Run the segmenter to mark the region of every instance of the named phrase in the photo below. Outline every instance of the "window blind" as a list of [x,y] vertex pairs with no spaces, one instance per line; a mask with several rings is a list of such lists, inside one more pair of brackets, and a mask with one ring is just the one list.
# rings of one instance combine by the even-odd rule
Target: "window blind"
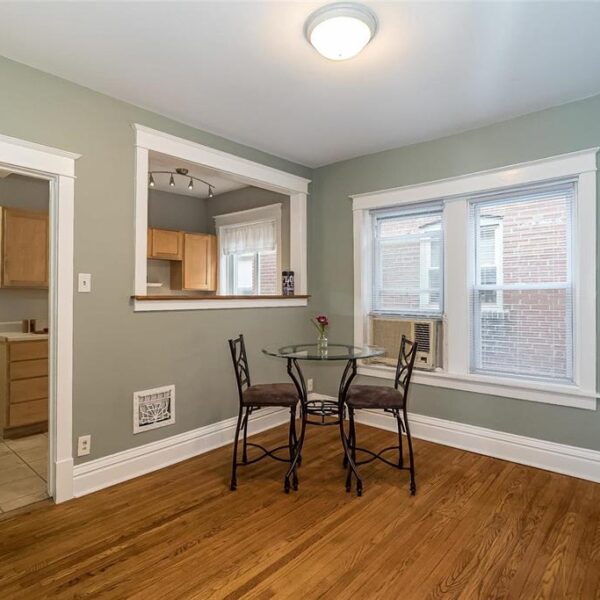
[[471,199],[470,224],[473,241],[473,264],[471,297],[471,363],[473,372],[489,374],[504,374],[548,380],[571,381],[573,377],[573,300],[571,242],[572,234],[572,213],[575,194],[574,182],[520,189]]
[[373,268],[371,313],[376,314],[395,314],[409,316],[441,316],[443,309],[443,249],[442,218],[443,206],[441,202],[435,202],[382,211],[372,211],[373,235]]

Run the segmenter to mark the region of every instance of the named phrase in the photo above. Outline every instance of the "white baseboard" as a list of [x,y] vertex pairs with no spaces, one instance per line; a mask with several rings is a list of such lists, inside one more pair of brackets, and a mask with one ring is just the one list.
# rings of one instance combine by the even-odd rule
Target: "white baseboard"
[[[600,483],[600,452],[589,449],[551,442],[534,438],[512,434],[485,428],[413,413],[409,413],[408,418],[413,437],[509,461]],[[357,422],[393,432],[397,431],[396,421],[393,416],[382,411],[368,410],[356,410]],[[313,396],[324,399],[335,400],[332,396],[313,394]]]
[[[219,422],[161,440],[140,446],[75,466],[73,470],[73,495],[78,497],[142,475],[231,443],[234,437],[237,416]],[[252,415],[249,421],[248,434],[252,435],[277,426],[289,420],[289,410],[280,408],[273,409],[263,408]]]
[[[600,452],[591,450],[498,431],[418,414],[409,414],[408,418],[413,437],[489,456],[535,467],[600,483]],[[356,412],[356,420],[361,423],[396,432],[396,420],[390,415],[379,411],[361,410]]]
[[[408,414],[413,437],[441,444],[600,483],[600,452],[502,432],[480,427],[416,414]],[[233,440],[237,416],[223,421],[105,457],[84,463],[73,468],[73,494],[78,497],[142,475],[231,443]],[[254,414],[249,423],[249,434],[253,435],[285,423],[290,416],[286,409],[263,409]],[[356,413],[358,422],[390,431],[396,431],[396,422],[390,415],[377,411],[361,410]],[[334,399],[333,397],[320,394],[311,394],[311,399]]]
[[74,470],[73,459],[69,457],[69,459],[58,461],[55,465],[54,485],[56,492],[53,500],[58,504],[71,499],[73,496]]

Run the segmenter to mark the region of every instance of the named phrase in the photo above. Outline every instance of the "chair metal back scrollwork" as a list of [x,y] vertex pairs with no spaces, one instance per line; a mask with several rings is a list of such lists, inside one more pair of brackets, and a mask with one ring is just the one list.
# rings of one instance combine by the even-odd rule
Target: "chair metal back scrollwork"
[[418,343],[409,341],[403,334],[401,341],[394,383],[394,387],[402,391],[404,398],[404,407],[406,407],[409,386],[415,361]]
[[243,401],[243,394],[244,390],[251,386],[249,368],[243,334],[240,334],[237,338],[228,340],[235,371],[236,379],[240,401],[240,405]]

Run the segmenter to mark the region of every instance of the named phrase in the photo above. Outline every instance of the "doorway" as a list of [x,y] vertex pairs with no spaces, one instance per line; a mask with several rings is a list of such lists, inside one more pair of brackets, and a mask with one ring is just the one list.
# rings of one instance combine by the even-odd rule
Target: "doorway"
[[[2,451],[4,455],[8,452],[22,472],[22,462],[45,482],[45,495],[59,503],[73,498],[72,401],[73,375],[73,274],[74,196],[75,162],[81,155],[0,134],[0,168],[22,178],[35,180],[47,190],[47,248],[48,259],[46,263],[47,283],[45,294],[47,303],[46,322],[41,318],[28,318],[27,333],[22,318],[19,331],[14,330],[20,318],[10,316],[8,320],[0,319],[1,323],[12,323],[11,336],[34,336],[7,357],[9,362],[20,363],[15,370],[8,371],[8,387],[13,381],[36,380],[13,386],[17,400],[16,420],[9,419],[6,423],[6,411],[2,419]],[[28,425],[19,420],[25,414],[34,413],[35,423],[42,423],[41,414],[45,404],[47,415],[47,430],[16,430],[17,434],[28,434],[11,438],[12,430],[5,440],[4,425],[9,428]],[[32,494],[16,491],[10,494],[9,509],[38,493],[39,488]],[[22,257],[26,242],[22,241],[18,247],[25,278],[39,275],[39,270],[26,271]],[[40,246],[44,246],[43,228],[38,224],[31,236]],[[18,281],[22,274],[10,274],[9,281]],[[44,402],[41,391],[45,389],[47,397]],[[24,405],[33,400],[36,404]],[[0,223],[0,232],[5,224]]]
[[49,408],[49,370],[48,365],[49,329],[50,243],[49,221],[50,191],[50,180],[28,176],[6,166],[0,168],[0,514],[46,499],[52,492],[48,484],[49,460],[48,420]]

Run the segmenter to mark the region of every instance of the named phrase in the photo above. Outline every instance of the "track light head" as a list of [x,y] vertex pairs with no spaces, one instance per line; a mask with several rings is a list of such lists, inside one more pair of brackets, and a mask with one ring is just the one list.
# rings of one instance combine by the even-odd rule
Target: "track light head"
[[210,199],[214,197],[213,190],[212,186],[209,185],[208,198]]
[[153,187],[155,186],[155,182],[152,173],[150,173],[149,176],[149,187]]
[[193,190],[193,182],[192,178],[190,178],[188,186],[188,190]]
[[171,174],[169,182],[169,184],[171,187],[175,187],[175,183],[174,179],[173,174]]

